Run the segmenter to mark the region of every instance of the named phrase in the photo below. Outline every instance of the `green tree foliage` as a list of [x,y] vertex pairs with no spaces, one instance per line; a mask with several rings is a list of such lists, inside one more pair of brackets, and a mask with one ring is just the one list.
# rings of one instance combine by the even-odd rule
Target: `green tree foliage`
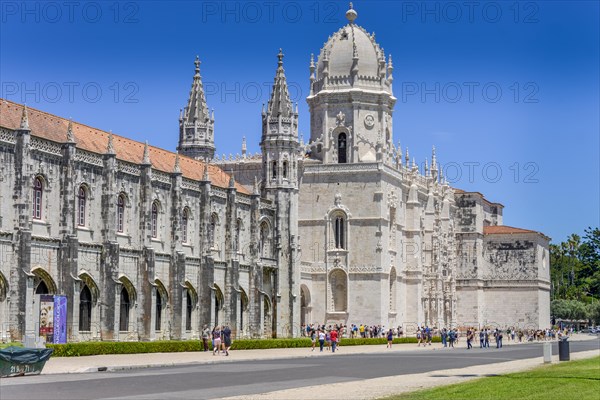
[[565,242],[550,245],[550,258],[552,301],[551,307],[552,315],[556,318],[575,320],[588,318],[600,322],[600,228],[586,228],[583,238],[575,234],[570,235]]

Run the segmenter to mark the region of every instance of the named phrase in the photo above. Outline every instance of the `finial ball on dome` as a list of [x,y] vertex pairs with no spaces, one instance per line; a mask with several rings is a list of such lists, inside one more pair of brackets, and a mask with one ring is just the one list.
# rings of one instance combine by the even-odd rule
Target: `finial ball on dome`
[[349,10],[345,13],[346,17],[349,21],[351,24],[357,17],[357,12],[353,9],[353,5],[351,1],[349,4]]

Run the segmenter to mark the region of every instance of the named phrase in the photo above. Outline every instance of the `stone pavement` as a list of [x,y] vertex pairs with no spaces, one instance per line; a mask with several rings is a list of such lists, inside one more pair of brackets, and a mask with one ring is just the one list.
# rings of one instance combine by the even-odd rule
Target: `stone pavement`
[[[313,357],[342,356],[348,354],[372,354],[377,351],[382,352],[396,352],[420,350],[424,352],[437,350],[442,348],[441,343],[434,343],[430,346],[418,347],[414,344],[394,345],[392,349],[386,349],[386,345],[350,346],[344,347],[342,338],[340,351],[333,354],[329,352],[320,353],[317,348],[314,353],[307,348],[273,349],[253,350],[235,350],[230,352],[232,356],[217,355],[213,356],[211,352],[157,353],[114,355],[105,355],[74,357],[63,357],[51,358],[44,367],[42,374],[77,373],[124,370],[131,369],[192,364],[206,364],[250,360],[268,360],[286,358],[302,358]],[[587,335],[573,335],[569,340],[587,340],[595,337]],[[457,347],[462,348],[466,347],[466,342],[463,337]],[[535,365],[540,364],[542,355],[540,353],[540,358],[532,360]],[[504,346],[520,345],[505,341]],[[492,341],[491,346],[495,346]],[[577,353],[572,353],[572,357]]]

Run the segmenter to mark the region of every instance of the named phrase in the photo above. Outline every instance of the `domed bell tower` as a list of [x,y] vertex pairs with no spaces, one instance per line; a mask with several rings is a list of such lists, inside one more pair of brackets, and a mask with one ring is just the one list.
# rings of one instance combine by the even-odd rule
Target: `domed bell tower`
[[310,62],[310,93],[307,98],[311,120],[311,157],[321,160],[325,163],[342,163],[377,162],[379,153],[391,148],[393,142],[392,129],[392,113],[396,99],[392,93],[393,71],[391,55],[386,63],[384,51],[376,42],[374,34],[370,34],[363,28],[355,24],[358,15],[350,2],[350,9],[345,13],[349,23],[330,36],[321,50],[316,65],[312,54]]

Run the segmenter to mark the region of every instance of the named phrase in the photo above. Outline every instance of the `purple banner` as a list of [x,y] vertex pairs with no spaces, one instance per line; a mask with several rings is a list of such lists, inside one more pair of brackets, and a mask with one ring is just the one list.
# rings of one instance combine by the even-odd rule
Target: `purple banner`
[[53,343],[58,344],[65,344],[67,341],[67,297],[63,295],[54,295],[54,339]]

